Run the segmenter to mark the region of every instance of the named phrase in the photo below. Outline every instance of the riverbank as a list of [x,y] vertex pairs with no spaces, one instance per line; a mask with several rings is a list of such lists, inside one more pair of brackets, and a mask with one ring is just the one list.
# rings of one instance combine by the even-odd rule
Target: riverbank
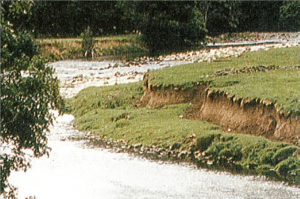
[[[215,126],[207,127],[211,130],[221,131],[220,132],[209,134],[197,134],[204,129],[175,130],[170,127],[185,121],[192,122],[185,117],[184,109],[174,106],[173,107],[165,106],[164,102],[160,104],[152,104],[153,108],[135,110],[134,107],[126,107],[120,108],[125,99],[118,99],[122,94],[116,94],[117,91],[112,88],[107,96],[101,91],[96,91],[96,88],[90,88],[76,96],[72,102],[81,109],[74,112],[76,117],[75,124],[79,129],[102,135],[94,141],[107,146],[120,145],[118,150],[127,152],[132,151],[157,158],[168,159],[179,161],[191,161],[203,167],[210,165],[240,173],[261,174],[274,179],[286,180],[298,184],[297,173],[294,165],[297,165],[298,158],[291,159],[287,157],[295,156],[299,148],[286,144],[271,145],[267,140],[256,141],[256,137],[250,138],[255,143],[262,143],[257,146],[260,150],[249,156],[247,149],[235,144],[239,143],[245,143],[249,144],[249,149],[256,145],[248,142],[249,137],[241,138],[240,136],[223,134],[222,128]],[[234,59],[241,56],[246,51],[250,51],[252,47],[236,48],[229,47],[227,51],[223,48],[209,51],[209,56],[215,56],[215,59],[203,61],[207,56],[202,56],[202,61],[196,61],[200,63],[203,62],[208,66],[213,62],[217,62],[221,59]],[[168,56],[162,56],[154,60],[158,65],[161,61],[188,61],[195,64],[195,58],[199,58],[201,53],[190,52],[183,54],[176,54]],[[170,98],[171,94],[167,92],[167,83],[163,86],[159,86],[151,79],[154,90],[162,93],[159,96],[161,100],[170,103]],[[162,110],[166,111],[168,117],[153,114],[157,121],[152,120],[147,116]],[[252,46],[256,50],[265,50],[278,47],[272,43],[273,46],[264,45],[260,46]],[[174,104],[183,103],[186,101],[179,102],[183,96],[177,89]],[[105,111],[101,109],[102,98],[110,99],[109,103],[104,103],[105,109],[112,109],[112,111]],[[150,131],[155,131],[163,128],[168,130],[165,132],[159,131],[159,135],[150,136]],[[172,109],[178,110],[170,124],[169,116]],[[298,46],[298,43],[290,44],[279,44],[280,47]],[[145,83],[143,102],[145,102],[145,93],[149,87],[150,83]],[[141,68],[143,68],[143,59],[139,58],[138,62]],[[140,122],[146,112],[145,124],[141,124]],[[206,147],[201,148],[201,142],[208,142]],[[138,99],[137,96],[133,97],[129,96],[127,100]],[[152,103],[162,102],[153,98]],[[135,106],[139,106],[138,100],[134,100]],[[154,127],[156,123],[161,123],[161,127]],[[124,68],[126,67],[119,65],[116,69]],[[176,138],[176,130],[181,137]],[[151,122],[150,126],[142,126]],[[138,95],[142,94],[140,87]],[[128,130],[130,136],[126,138]],[[168,121],[166,124],[159,121]],[[146,104],[150,105],[148,98]],[[84,98],[89,95],[89,99]],[[90,99],[94,100],[91,104]],[[245,149],[244,153],[240,150]],[[227,127],[225,131],[231,128]],[[143,80],[147,81],[148,77]],[[203,52],[208,53],[204,49]],[[156,74],[160,74],[159,70]],[[152,93],[153,89],[149,92]]]
[[[143,76],[147,71],[158,70],[163,68],[167,68],[179,65],[195,63],[203,64],[207,66],[212,63],[218,63],[221,65],[232,59],[239,57],[246,52],[257,52],[266,51],[270,49],[283,48],[287,48],[299,45],[298,43],[280,43],[278,44],[270,44],[249,46],[237,47],[224,47],[213,49],[204,49],[196,51],[191,51],[183,53],[175,53],[168,55],[163,55],[154,58],[150,57],[138,57],[128,62],[118,61],[104,61],[100,62],[96,61],[86,61],[70,60],[51,63],[49,65],[55,68],[57,76],[60,81],[60,89],[61,95],[67,98],[73,97],[81,90],[90,86],[103,86],[128,83],[129,82],[135,82],[143,80]],[[206,71],[207,74],[218,71],[211,70],[211,71]],[[241,67],[238,62],[233,67]],[[206,70],[210,67],[205,67]],[[224,67],[219,68],[223,69]]]
[[[130,34],[126,35],[121,35],[102,37],[95,37],[94,42],[93,59],[86,59],[83,54],[82,49],[82,38],[68,38],[46,39],[37,39],[36,42],[40,47],[43,56],[50,61],[57,61],[75,59],[80,59],[93,61],[118,60],[122,60],[127,66],[133,63],[138,63],[135,59],[137,57],[149,57],[149,51],[145,45],[140,34]],[[207,45],[203,48],[214,48],[236,46],[263,45],[264,44],[281,44],[288,45],[292,43],[296,43],[300,41],[299,32],[243,32],[241,33],[228,33],[213,37],[207,36],[206,41]],[[179,54],[188,51],[201,51],[204,46],[200,46],[193,49],[182,49],[181,52],[166,52],[160,53],[165,55],[172,54]],[[183,58],[181,55],[178,60]]]
[[226,132],[219,126],[187,118],[184,111],[194,106],[188,104],[172,105],[167,106],[163,105],[150,108],[136,108],[138,104],[132,103],[132,99],[137,99],[141,96],[142,84],[131,83],[133,84],[103,87],[91,87],[80,92],[75,98],[70,100],[69,103],[73,108],[72,112],[75,116],[74,124],[78,130],[89,132],[90,137],[94,145],[100,145],[109,148],[116,148],[116,152],[128,152],[140,154],[154,159],[192,162],[200,167],[209,168],[215,168],[236,173],[259,175],[264,175],[271,179],[284,180],[288,181],[292,184],[299,184],[299,181],[297,172],[298,158],[297,154],[299,149],[291,144],[279,142],[272,142],[264,138],[250,135],[233,134]]

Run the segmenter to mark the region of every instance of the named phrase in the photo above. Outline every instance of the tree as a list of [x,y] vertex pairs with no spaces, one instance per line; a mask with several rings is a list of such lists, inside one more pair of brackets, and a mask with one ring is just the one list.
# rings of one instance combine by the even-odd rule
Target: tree
[[227,32],[234,32],[237,28],[239,24],[239,19],[241,14],[240,11],[240,6],[241,2],[235,1],[215,1],[211,2],[208,2],[209,5],[207,13],[207,21],[206,25],[209,33],[211,35],[216,35],[221,34]]
[[241,31],[278,31],[279,11],[282,4],[282,1],[242,1],[240,4],[239,8],[241,15],[240,13],[239,22],[239,26],[238,30]]
[[80,1],[74,0],[72,1],[34,1],[32,4],[32,15],[29,21],[27,30],[34,30],[37,36],[44,37],[42,36],[50,37],[48,36],[59,37],[80,36],[80,35],[88,25],[96,36],[110,34],[123,34],[128,27],[131,27],[130,21],[128,21],[129,18],[125,17],[125,11],[121,5],[123,2],[111,1]]
[[288,31],[299,31],[300,29],[300,2],[298,1],[285,1],[281,7],[280,8],[280,25],[283,30]]
[[[12,170],[22,170],[26,171],[30,166],[28,159],[28,155],[34,157],[40,157],[49,153],[50,148],[47,145],[47,139],[46,134],[49,130],[49,126],[52,122],[52,116],[48,110],[63,107],[63,99],[60,97],[57,79],[53,77],[54,71],[52,68],[46,66],[44,61],[38,54],[37,48],[31,36],[25,32],[15,30],[12,24],[4,17],[5,9],[1,3],[1,72],[0,76],[1,80],[1,125],[0,146],[1,150],[0,159],[0,171],[1,175],[0,184],[0,194],[7,198],[15,198],[14,192],[15,188],[8,183],[8,178]],[[22,9],[23,1],[18,3],[12,2],[18,9]],[[11,15],[19,13],[8,13]]]
[[150,51],[150,52],[154,53],[158,51],[167,50],[172,50],[184,47],[189,47],[195,45],[205,40],[206,32],[204,15],[201,11],[201,2],[173,2],[164,1],[160,2],[141,2],[136,6],[136,10],[139,10],[142,16],[138,17],[140,20],[138,28],[144,36],[144,40]]

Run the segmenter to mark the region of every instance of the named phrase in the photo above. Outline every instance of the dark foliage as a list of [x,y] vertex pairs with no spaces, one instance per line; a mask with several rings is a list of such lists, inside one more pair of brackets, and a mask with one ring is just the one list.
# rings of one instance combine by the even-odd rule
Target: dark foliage
[[137,6],[142,10],[144,10],[141,22],[139,28],[144,36],[144,39],[151,53],[154,53],[158,51],[165,50],[173,49],[184,47],[189,47],[197,44],[205,40],[206,32],[204,21],[204,17],[201,11],[197,2],[148,2]]
[[[59,108],[63,106],[63,101],[59,94],[58,83],[57,79],[53,77],[54,70],[46,65],[42,58],[37,54],[37,50],[33,39],[28,33],[15,29],[1,11],[1,72],[0,76],[1,96],[1,125],[0,146],[1,150],[0,159],[0,194],[5,198],[14,198],[16,189],[8,183],[8,178],[12,170],[27,170],[30,166],[28,159],[29,155],[33,157],[40,157],[48,153],[50,149],[47,145],[47,141],[46,132],[50,130],[48,128],[53,119],[50,113],[50,108]],[[16,10],[20,10],[24,13],[30,2],[11,2],[10,7],[15,14],[15,18],[20,18]],[[9,14],[13,17],[13,12]]]

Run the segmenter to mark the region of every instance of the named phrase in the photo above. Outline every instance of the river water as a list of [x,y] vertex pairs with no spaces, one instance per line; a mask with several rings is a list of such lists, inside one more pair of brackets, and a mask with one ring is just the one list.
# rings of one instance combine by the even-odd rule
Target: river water
[[152,161],[139,157],[124,153],[115,153],[103,148],[90,148],[85,145],[83,141],[62,141],[62,139],[68,135],[77,135],[81,133],[72,127],[72,122],[73,116],[65,114],[57,117],[57,122],[51,127],[49,137],[49,145],[52,149],[49,158],[45,157],[38,159],[32,159],[32,168],[25,172],[14,172],[10,177],[10,182],[19,188],[19,197],[24,198],[30,196],[35,196],[39,199],[67,198],[78,199],[87,198],[91,199],[95,198],[112,199],[153,198],[153,199],[162,198],[229,198],[300,198],[300,189],[287,186],[281,183],[269,182],[262,179],[256,179],[252,176],[247,176],[233,175],[223,172],[219,172],[209,171],[205,169],[197,169],[189,165],[174,164]]
[[[70,135],[81,135],[72,125],[73,116],[66,114],[56,118],[56,122],[51,126],[49,136],[49,145],[52,149],[49,158],[45,157],[31,160],[32,168],[25,172],[13,172],[9,178],[10,183],[17,187],[19,192],[19,198],[34,196],[39,199],[61,199],[70,198],[75,199],[90,198],[117,199],[150,198],[226,198],[300,198],[300,189],[288,186],[280,182],[271,182],[251,176],[232,175],[224,172],[209,171],[205,169],[198,169],[190,165],[174,164],[149,160],[124,153],[117,153],[101,148],[90,148],[82,141],[70,141],[64,139]],[[122,67],[119,71],[115,68],[107,67],[108,62],[66,62],[51,63],[56,69],[58,77],[61,81],[61,86],[66,97],[74,96],[82,88],[92,85],[110,85],[122,78],[122,83],[140,80],[142,73],[152,68],[144,68],[140,73],[130,72],[139,68]],[[158,63],[152,65],[161,67],[172,66],[172,62]],[[96,78],[91,73],[99,70],[98,75],[108,73],[104,76]],[[74,77],[85,73],[79,81]],[[116,73],[125,73],[122,77],[116,77]],[[57,115],[56,111],[52,112]]]

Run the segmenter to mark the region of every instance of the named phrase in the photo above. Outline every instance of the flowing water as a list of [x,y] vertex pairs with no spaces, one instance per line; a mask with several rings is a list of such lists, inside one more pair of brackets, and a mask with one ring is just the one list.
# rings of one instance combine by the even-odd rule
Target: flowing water
[[[101,148],[90,148],[82,141],[69,141],[64,139],[70,135],[78,135],[82,134],[72,127],[73,115],[57,116],[56,122],[51,127],[49,135],[49,145],[52,149],[49,158],[45,157],[31,160],[32,168],[25,172],[13,172],[9,178],[10,183],[18,187],[19,198],[34,196],[39,199],[61,199],[70,198],[75,199],[90,198],[117,199],[150,198],[226,198],[300,198],[300,189],[284,185],[283,183],[266,181],[261,178],[256,179],[252,176],[246,176],[234,175],[222,172],[209,171],[205,169],[197,169],[190,165],[176,164],[149,160],[124,153],[117,153]],[[51,63],[57,70],[57,75],[61,82],[61,86],[66,97],[74,96],[82,88],[93,85],[109,85],[118,80],[114,73],[127,73],[122,76],[122,83],[139,80],[144,72],[150,69],[176,65],[170,62],[153,64],[152,66],[135,68],[129,67],[115,68],[107,67],[109,62],[80,62],[68,61],[64,62]],[[76,80],[77,84],[69,86],[77,75],[82,75],[82,79],[86,78],[85,82]],[[140,69],[140,73],[132,72]],[[99,76],[95,78],[95,70]],[[135,74],[134,78],[129,76]],[[52,112],[57,115],[56,111]]]
[[185,198],[256,198],[300,198],[300,189],[286,186],[281,183],[269,182],[249,176],[232,175],[227,173],[210,171],[203,169],[197,169],[191,166],[185,165],[165,163],[157,161],[152,161],[139,157],[124,153],[115,153],[106,149],[98,148],[90,148],[85,145],[83,141],[61,141],[61,139],[68,135],[76,135],[81,134],[71,126],[73,117],[69,115],[58,116],[56,123],[51,127],[51,131],[49,137],[49,146],[53,148],[48,159],[46,156],[39,159],[32,159],[32,168],[25,172],[14,172],[10,177],[10,182],[19,188],[19,197],[24,198],[30,196],[35,196],[39,199],[67,198],[78,199],[87,198],[91,199],[96,198],[111,199],[154,198],[176,198],[180,199]]

